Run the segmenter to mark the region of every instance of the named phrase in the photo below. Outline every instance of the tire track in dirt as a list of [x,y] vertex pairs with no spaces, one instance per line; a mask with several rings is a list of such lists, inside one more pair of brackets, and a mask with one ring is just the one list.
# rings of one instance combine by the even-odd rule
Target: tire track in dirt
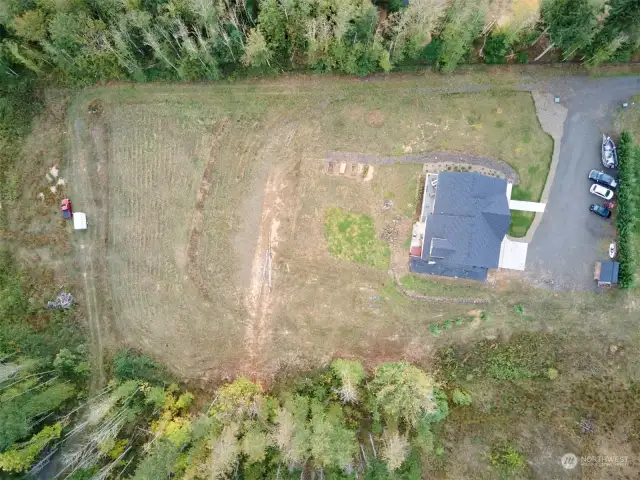
[[215,134],[210,151],[208,160],[205,166],[196,197],[196,201],[191,220],[189,231],[187,249],[187,274],[205,301],[211,303],[212,299],[208,291],[200,270],[197,263],[200,247],[200,241],[202,236],[205,204],[212,186],[213,177],[213,170],[215,165],[216,157],[215,153],[219,146],[222,138],[226,134],[228,124],[224,122]]
[[[94,361],[94,374],[91,379],[90,392],[98,391],[105,384],[102,332],[95,279],[94,261],[93,254],[94,246],[99,240],[98,235],[100,227],[97,222],[95,227],[91,224],[86,232],[73,232],[74,235],[82,235],[80,241],[76,240],[78,246],[76,258],[81,267],[81,273],[83,280],[84,297]],[[94,218],[98,219],[96,202],[89,172],[90,153],[87,146],[91,141],[86,138],[87,128],[79,113],[77,117],[71,116],[74,137],[69,162],[74,173],[72,187],[77,200],[76,205],[85,204],[89,219]],[[102,227],[107,228],[102,215]]]
[[[286,206],[282,200],[285,191],[294,187],[288,175],[299,167],[300,159],[295,159],[285,165],[278,165],[274,160],[267,160],[271,167],[265,184],[260,223],[257,241],[253,259],[250,287],[245,300],[249,316],[245,334],[245,344],[248,355],[246,365],[242,370],[249,373],[252,378],[259,378],[261,374],[260,363],[263,359],[263,351],[271,333],[272,325],[271,318],[273,297],[271,280],[273,265],[277,256],[277,248],[280,238],[278,231],[281,223],[281,217]],[[295,133],[295,125],[299,122],[293,121],[269,134],[270,140],[263,150],[263,155],[268,158],[275,158],[277,148],[289,145]]]

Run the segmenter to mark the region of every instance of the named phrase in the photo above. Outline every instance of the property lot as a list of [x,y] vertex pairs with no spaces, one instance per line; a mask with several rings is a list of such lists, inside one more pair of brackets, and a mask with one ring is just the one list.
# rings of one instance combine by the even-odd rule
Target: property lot
[[[527,92],[495,91],[439,95],[422,92],[419,80],[399,79],[397,83],[365,84],[337,80],[203,87],[170,86],[120,87],[87,90],[73,102],[69,111],[70,147],[70,195],[93,222],[86,237],[76,237],[80,262],[94,266],[86,272],[93,322],[107,324],[119,340],[162,359],[182,376],[206,380],[234,369],[257,375],[280,370],[284,361],[312,365],[320,358],[347,351],[377,357],[388,351],[419,355],[427,348],[419,339],[424,324],[405,321],[419,311],[418,319],[452,309],[462,314],[470,309],[464,305],[435,307],[409,302],[401,309],[378,300],[389,279],[385,265],[406,270],[408,237],[415,212],[421,164],[374,166],[355,179],[325,174],[322,168],[327,153],[336,151],[391,156],[424,151],[452,151],[506,160],[519,172],[522,190],[537,196],[542,189],[551,152],[551,140],[538,126],[531,96]],[[391,249],[368,267],[349,260],[362,255],[333,257],[327,243],[325,221],[332,210],[336,223],[328,231],[369,229]],[[344,247],[336,237],[333,249]]]
[[603,200],[588,192],[592,182],[587,179],[590,169],[601,169],[600,152],[602,133],[613,133],[614,125],[613,116],[620,103],[638,91],[640,87],[636,78],[608,79],[606,88],[596,88],[593,80],[574,85],[572,90],[559,85],[558,90],[569,109],[560,151],[560,158],[546,211],[529,247],[526,276],[535,284],[563,290],[593,290],[597,288],[593,278],[594,262],[606,260],[609,243],[615,240],[615,219],[605,220],[591,213],[588,206],[592,203],[602,204]]

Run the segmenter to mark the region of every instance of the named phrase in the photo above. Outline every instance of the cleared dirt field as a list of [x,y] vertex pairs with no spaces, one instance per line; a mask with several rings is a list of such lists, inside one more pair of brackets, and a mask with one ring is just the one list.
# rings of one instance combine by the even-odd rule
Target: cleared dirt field
[[530,94],[507,91],[441,95],[424,91],[415,79],[388,84],[341,81],[297,81],[226,86],[127,86],[85,90],[69,107],[69,147],[70,189],[76,210],[88,212],[91,230],[76,237],[83,260],[93,267],[83,273],[97,295],[89,307],[95,324],[115,333],[117,339],[161,359],[183,377],[206,381],[240,371],[264,378],[288,365],[304,366],[339,353],[372,356],[420,355],[430,347],[419,340],[425,324],[406,320],[468,311],[468,307],[437,306],[414,303],[384,308],[380,291],[391,280],[387,272],[330,257],[323,234],[325,213],[332,206],[372,217],[377,234],[392,246],[391,266],[401,275],[406,268],[406,243],[415,211],[422,165],[377,165],[352,179],[323,173],[323,161],[328,152],[339,151],[392,156],[410,152],[435,151],[465,152],[506,160],[519,172],[524,189],[542,189],[552,144],[537,122]]

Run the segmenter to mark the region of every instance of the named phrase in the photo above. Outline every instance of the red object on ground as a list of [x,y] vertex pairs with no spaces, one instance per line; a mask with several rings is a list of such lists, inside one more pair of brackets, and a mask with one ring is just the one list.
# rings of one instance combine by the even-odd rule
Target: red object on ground
[[412,246],[410,250],[410,255],[413,256],[420,257],[422,252],[422,248],[419,246]]
[[612,200],[608,201],[605,201],[603,204],[604,207],[609,209],[611,210],[616,207],[616,202]]
[[68,219],[72,218],[72,214],[73,216],[71,201],[68,199],[63,199],[61,202],[61,209],[63,216],[63,218]]

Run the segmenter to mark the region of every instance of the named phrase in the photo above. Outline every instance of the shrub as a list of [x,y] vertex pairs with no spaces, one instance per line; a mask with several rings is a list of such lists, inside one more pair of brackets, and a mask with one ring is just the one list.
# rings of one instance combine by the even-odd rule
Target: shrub
[[529,56],[527,51],[521,51],[516,54],[516,61],[521,64],[527,64],[529,61]]
[[472,400],[471,395],[457,388],[452,392],[452,399],[454,403],[459,406],[467,406],[472,404]]
[[164,367],[155,362],[149,356],[138,354],[135,352],[127,350],[121,350],[115,357],[113,362],[114,374],[119,380],[124,381],[137,379],[149,381],[155,383],[164,381],[166,377],[166,373]]
[[440,331],[439,325],[434,323],[435,324],[431,324],[429,327],[430,332],[434,335],[437,336],[439,335]]
[[502,64],[506,63],[506,56],[509,51],[509,47],[506,34],[502,33],[497,33],[489,36],[486,41],[484,48],[484,59],[486,64]]
[[513,472],[522,469],[525,465],[525,460],[522,454],[519,453],[513,446],[506,442],[502,442],[494,449],[490,456],[491,464],[507,472]]

